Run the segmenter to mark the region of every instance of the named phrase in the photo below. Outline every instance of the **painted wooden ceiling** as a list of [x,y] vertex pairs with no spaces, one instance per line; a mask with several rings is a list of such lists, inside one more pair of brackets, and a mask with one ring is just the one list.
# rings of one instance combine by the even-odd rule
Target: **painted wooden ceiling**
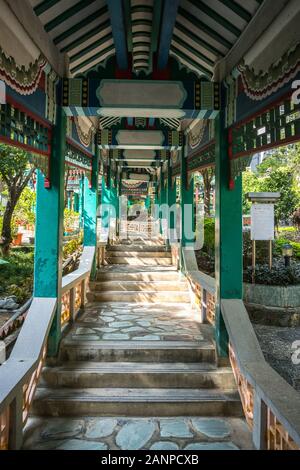
[[143,70],[149,73],[155,68],[159,70],[165,69],[170,55],[175,56],[180,63],[198,74],[211,78],[216,62],[228,53],[252,19],[264,0],[30,0],[35,13],[43,24],[44,28],[60,51],[69,56],[71,76],[84,73],[104,63],[109,56],[116,55],[118,68],[127,70],[131,67],[136,72]]

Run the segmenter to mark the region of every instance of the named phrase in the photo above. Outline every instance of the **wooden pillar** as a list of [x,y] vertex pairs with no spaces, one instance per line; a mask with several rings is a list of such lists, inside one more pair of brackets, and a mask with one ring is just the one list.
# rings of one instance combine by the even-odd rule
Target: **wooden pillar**
[[57,355],[61,334],[61,296],[62,274],[62,253],[63,231],[64,197],[64,180],[65,164],[66,142],[66,117],[62,109],[58,107],[57,116],[57,120],[53,130],[51,162],[51,188],[45,189],[45,178],[41,172],[38,172],[37,189],[35,240],[34,283],[33,293],[34,297],[51,298],[57,298],[57,309],[50,332],[48,342],[48,355],[53,356]]
[[216,120],[216,203],[215,255],[216,287],[216,322],[215,329],[217,349],[219,357],[226,357],[228,354],[228,337],[222,316],[220,306],[221,299],[242,299],[242,180],[239,176],[235,181],[234,189],[229,189],[229,174],[228,143],[228,133],[224,126],[224,117],[223,112]]

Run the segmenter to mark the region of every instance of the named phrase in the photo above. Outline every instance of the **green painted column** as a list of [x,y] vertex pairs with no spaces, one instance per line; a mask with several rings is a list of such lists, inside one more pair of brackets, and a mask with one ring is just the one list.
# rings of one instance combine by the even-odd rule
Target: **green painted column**
[[159,191],[160,189],[159,195],[159,199],[158,197],[159,203],[159,220],[160,234],[164,233],[163,232],[162,227],[162,217],[163,219],[162,205],[164,204],[165,194],[164,181],[164,177],[162,169],[163,169],[163,165],[161,163],[161,169],[159,181]]
[[169,233],[170,235],[170,230],[174,230],[176,226],[176,184],[172,185],[172,168],[170,164],[170,160],[169,158],[168,165],[167,185],[166,194],[166,198],[167,204],[169,208],[168,224],[169,226]]
[[78,213],[79,213],[79,194],[75,192],[74,193],[74,211]]
[[[102,228],[107,229],[109,228],[110,213],[108,209],[108,207],[111,203],[111,195],[110,184],[108,186],[106,183],[106,177],[102,175],[102,188],[101,209],[101,214]],[[109,175],[108,182],[110,183],[110,177]]]
[[185,147],[184,147],[181,154],[181,178],[180,182],[181,186],[180,188],[181,196],[181,243],[182,247],[186,247],[194,242],[194,201],[194,184],[192,178],[189,182],[188,180],[187,159],[185,153]]
[[35,241],[34,282],[33,293],[34,297],[48,298],[57,298],[57,309],[50,332],[48,342],[48,352],[49,356],[53,356],[57,355],[61,334],[61,296],[62,274],[62,253],[63,231],[64,197],[64,184],[66,141],[66,117],[62,109],[58,107],[56,124],[53,129],[52,146],[52,151],[50,163],[51,185],[49,189],[44,188],[45,179],[42,173],[38,171],[36,214]]
[[82,230],[83,226],[83,219],[84,201],[84,176],[81,176],[80,180],[79,197],[79,205],[80,223],[80,227]]
[[85,176],[84,187],[84,206],[83,210],[84,222],[84,246],[89,246],[96,247],[97,243],[97,217],[98,195],[98,182],[99,160],[99,150],[96,144],[96,151],[92,161],[92,168],[91,183]]
[[238,177],[235,182],[235,186],[233,190],[229,189],[228,134],[224,126],[224,118],[222,114],[216,121],[216,218],[215,241],[215,260],[216,282],[217,292],[216,297],[216,321],[215,330],[217,350],[220,357],[226,357],[228,353],[228,338],[225,326],[220,309],[220,303],[221,299],[242,299],[242,186],[242,178]]

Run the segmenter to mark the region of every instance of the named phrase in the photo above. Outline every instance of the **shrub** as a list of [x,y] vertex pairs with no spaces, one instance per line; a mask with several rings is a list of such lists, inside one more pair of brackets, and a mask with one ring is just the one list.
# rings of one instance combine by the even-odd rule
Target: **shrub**
[[[292,263],[290,267],[285,267],[283,260],[277,260],[274,264],[271,270],[268,265],[260,265],[256,267],[255,274],[255,283],[259,284],[275,286],[279,286],[300,285],[300,265],[296,263]],[[244,272],[244,282],[252,283],[252,267],[248,267]]]
[[17,296],[17,302],[21,304],[32,296],[33,284],[33,271],[34,255],[33,250],[24,251],[19,249],[17,250],[11,250],[10,255],[5,259],[10,263],[1,266],[0,275],[0,281],[1,289],[0,293],[1,297],[13,295]]
[[274,254],[278,256],[282,256],[282,246],[286,244],[290,244],[293,248],[293,257],[300,259],[300,243],[292,241],[286,238],[280,238],[275,241],[275,243]]
[[210,255],[214,255],[215,249],[215,220],[211,218],[205,218],[204,221],[204,244],[203,248],[205,252],[206,252]]
[[66,243],[63,248],[63,256],[64,258],[68,258],[70,256],[80,248],[82,244],[82,237],[78,237],[78,238],[71,240]]

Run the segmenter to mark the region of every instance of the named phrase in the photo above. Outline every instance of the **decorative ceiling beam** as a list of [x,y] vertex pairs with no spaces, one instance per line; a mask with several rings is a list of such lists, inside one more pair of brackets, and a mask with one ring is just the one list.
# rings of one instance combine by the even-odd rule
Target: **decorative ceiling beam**
[[158,47],[159,33],[159,29],[161,20],[162,6],[162,0],[154,0],[153,5],[153,22],[152,26],[151,45],[151,49],[152,53],[157,51]]
[[44,0],[34,7],[34,12],[38,17],[61,1],[59,0]]
[[229,49],[231,49],[233,43],[224,38],[221,34],[217,33],[214,29],[210,27],[205,23],[201,21],[193,15],[181,7],[179,7],[178,11],[179,15],[192,24],[201,32],[202,31],[212,38],[213,39]]
[[110,21],[106,20],[98,26],[89,31],[81,36],[77,39],[73,41],[72,42],[61,49],[61,52],[69,52],[71,51],[96,35],[100,33],[104,30],[108,28],[110,28]]
[[174,34],[173,38],[173,42],[175,42],[179,45],[183,47],[183,48],[191,53],[204,62],[208,65],[212,67],[214,66],[214,61],[210,59],[198,50],[193,47],[189,44],[184,41],[179,37],[175,34]]
[[173,53],[180,58],[181,58],[194,67],[200,72],[210,78],[212,78],[213,74],[213,72],[209,69],[194,60],[189,56],[187,54],[180,50],[172,44],[170,50],[170,52],[174,52]]
[[178,30],[190,39],[198,44],[213,54],[220,57],[224,57],[226,55],[219,50],[206,41],[201,38],[183,25],[177,21],[175,25],[175,34],[177,30]]
[[34,12],[29,0],[6,0],[6,4],[1,5],[1,16],[4,17],[5,9],[6,7],[10,11],[22,26],[26,33],[32,41],[39,49],[46,58],[54,70],[61,76],[65,75],[65,63],[63,55],[59,53],[58,49],[54,45],[49,36],[45,31],[40,20]]
[[112,36],[110,32],[109,34],[108,34],[102,38],[96,41],[91,44],[70,57],[70,63],[72,63],[79,59],[90,52],[101,46],[105,44],[109,41],[112,40]]
[[[218,113],[220,107],[219,84],[207,81],[194,80],[174,81],[122,80],[91,78],[89,79],[65,79],[62,94],[62,103],[68,116],[86,115],[90,116],[115,117],[172,118],[179,119],[196,118],[201,115],[204,119],[213,119]],[[88,59],[92,62],[96,57]],[[83,63],[78,68],[83,68]]]
[[221,59],[216,65],[214,73],[214,79],[221,81],[228,77],[232,71],[256,42],[259,38],[273,22],[277,16],[281,13],[289,2],[289,0],[269,0],[264,0],[249,24],[240,36],[232,49],[228,53],[225,58]]
[[87,59],[81,63],[70,70],[71,74],[73,74],[79,71],[96,60],[96,59],[100,59],[106,54],[113,51],[115,48],[113,44],[112,44],[98,53]]
[[58,44],[74,34],[75,33],[81,29],[87,26],[93,21],[102,16],[108,11],[106,6],[103,7],[96,12],[95,12],[82,20],[63,32],[63,33],[53,39],[54,44]]
[[219,14],[213,9],[200,0],[190,0],[188,1],[198,9],[200,13],[204,13],[220,25],[222,26],[233,34],[238,37],[241,33],[241,30],[238,28],[224,17]]
[[164,3],[161,24],[160,34],[160,38],[158,52],[158,60],[157,64],[159,69],[165,69],[167,66],[169,57],[169,53],[173,34],[173,30],[175,25],[180,0],[165,0]]
[[122,0],[107,0],[108,9],[109,11],[116,53],[117,62],[120,69],[128,69],[127,37],[125,27],[125,20],[123,7]]
[[96,1],[97,0],[80,0],[80,1],[56,17],[52,20],[47,23],[46,23],[44,27],[46,32],[50,32],[51,31],[64,22],[90,5]]
[[235,13],[243,19],[248,22],[250,21],[252,17],[251,13],[250,13],[243,7],[240,4],[233,0],[219,0],[219,1]]
[[131,15],[131,1],[129,0],[123,0],[124,9],[125,17],[126,28],[127,34],[127,43],[128,51],[131,52],[132,52],[132,44],[133,46],[132,38],[132,34]]

